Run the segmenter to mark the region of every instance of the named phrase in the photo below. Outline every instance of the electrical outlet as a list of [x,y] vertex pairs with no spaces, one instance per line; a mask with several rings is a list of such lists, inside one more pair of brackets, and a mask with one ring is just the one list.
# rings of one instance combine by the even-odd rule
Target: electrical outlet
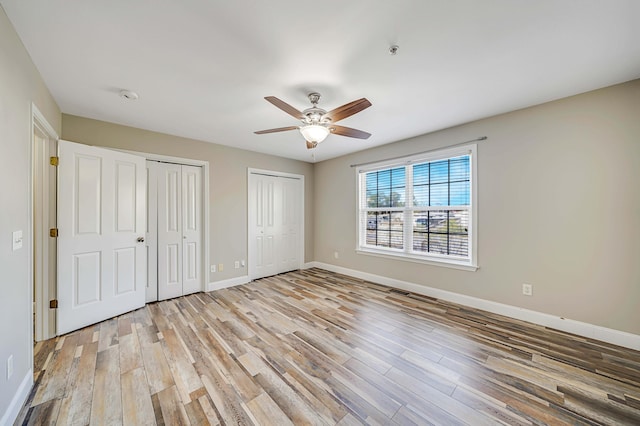
[[530,284],[522,284],[522,291],[523,295],[530,296],[532,296],[532,285]]
[[234,264],[234,268],[237,269],[240,267],[240,263],[239,261],[235,261]]
[[10,355],[7,360],[7,380],[9,380],[10,379],[12,375],[14,370],[13,361],[13,355]]
[[216,271],[216,265],[214,264],[212,265],[210,265],[210,272],[215,273]]
[[337,259],[339,258],[339,253],[338,251],[334,251],[334,258]]
[[223,272],[224,268],[224,266],[221,262],[219,265],[218,263],[218,270],[219,272]]

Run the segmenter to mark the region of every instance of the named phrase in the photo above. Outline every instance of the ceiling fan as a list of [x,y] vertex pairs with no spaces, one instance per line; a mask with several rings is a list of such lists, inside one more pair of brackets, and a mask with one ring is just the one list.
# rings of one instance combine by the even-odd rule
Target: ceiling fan
[[294,130],[298,129],[305,138],[308,149],[313,149],[327,137],[331,133],[343,136],[361,139],[368,139],[372,134],[363,131],[347,127],[336,125],[335,123],[364,110],[372,105],[365,97],[351,102],[336,108],[328,112],[317,106],[321,95],[315,92],[309,94],[308,97],[313,107],[300,111],[276,97],[272,96],[265,97],[265,99],[280,109],[302,122],[302,126],[291,126],[264,130],[253,132],[256,134],[263,134]]

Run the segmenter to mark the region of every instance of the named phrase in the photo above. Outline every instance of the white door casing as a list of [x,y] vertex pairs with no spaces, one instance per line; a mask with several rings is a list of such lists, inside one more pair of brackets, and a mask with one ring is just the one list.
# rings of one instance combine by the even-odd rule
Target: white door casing
[[60,335],[143,306],[145,302],[146,260],[146,248],[142,239],[146,228],[146,171],[144,158],[136,156],[61,140],[58,145],[59,158],[58,175],[58,289],[57,334]]
[[56,311],[49,308],[49,301],[56,298],[56,239],[49,236],[49,229],[57,227],[56,220],[57,213],[56,204],[57,169],[50,164],[50,157],[57,156],[57,135],[33,105],[33,185],[34,196],[33,200],[34,240],[34,299],[35,341],[41,341],[54,337],[56,332],[55,321]]
[[302,244],[303,232],[302,212],[303,192],[303,181],[302,176],[250,170],[248,180],[248,193],[249,279],[255,279],[273,275],[300,268],[301,260],[303,256]]

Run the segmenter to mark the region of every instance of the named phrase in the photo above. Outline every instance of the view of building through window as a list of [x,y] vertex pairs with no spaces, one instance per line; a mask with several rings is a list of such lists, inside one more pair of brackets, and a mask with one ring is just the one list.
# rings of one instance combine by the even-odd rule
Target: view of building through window
[[470,259],[471,192],[471,154],[465,154],[433,161],[419,160],[406,165],[377,169],[360,173],[360,247],[387,250],[397,253],[408,253],[414,255],[448,257],[458,259]]

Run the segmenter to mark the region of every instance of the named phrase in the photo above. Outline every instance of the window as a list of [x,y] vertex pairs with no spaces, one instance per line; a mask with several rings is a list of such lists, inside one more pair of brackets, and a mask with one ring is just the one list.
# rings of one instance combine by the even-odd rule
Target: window
[[359,240],[358,249],[361,253],[396,256],[410,260],[440,264],[472,270],[476,270],[475,227],[475,160],[476,144],[364,166],[358,169],[359,185]]

